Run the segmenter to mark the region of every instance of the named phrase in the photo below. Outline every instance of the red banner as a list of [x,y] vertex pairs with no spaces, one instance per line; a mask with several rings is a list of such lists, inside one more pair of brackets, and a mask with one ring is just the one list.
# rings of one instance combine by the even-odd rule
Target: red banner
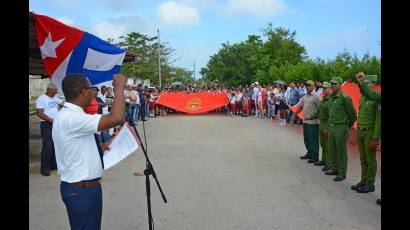
[[160,96],[156,103],[179,111],[191,114],[196,114],[208,112],[219,108],[228,104],[228,98],[226,93],[188,93],[182,92],[180,93],[165,93]]

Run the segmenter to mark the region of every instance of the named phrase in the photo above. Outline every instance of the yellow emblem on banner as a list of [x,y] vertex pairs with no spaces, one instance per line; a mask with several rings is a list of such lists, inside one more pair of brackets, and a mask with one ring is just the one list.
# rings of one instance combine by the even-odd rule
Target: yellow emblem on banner
[[191,110],[197,110],[201,108],[201,99],[200,99],[196,97],[189,99],[187,103],[186,109]]

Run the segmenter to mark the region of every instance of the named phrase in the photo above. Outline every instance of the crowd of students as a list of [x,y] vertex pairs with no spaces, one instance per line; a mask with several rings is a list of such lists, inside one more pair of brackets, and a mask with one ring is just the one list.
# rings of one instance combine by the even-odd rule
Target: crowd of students
[[[188,85],[184,87],[164,87],[160,89],[157,87],[149,87],[140,85],[126,85],[124,93],[126,102],[125,120],[131,124],[138,124],[139,121],[145,121],[149,118],[154,118],[165,115],[171,112],[179,112],[156,103],[162,93],[178,92],[191,93],[226,93],[228,98],[228,104],[212,112],[216,112],[225,113],[231,116],[239,116],[246,117],[253,116],[261,118],[275,119],[279,120],[282,127],[291,121],[292,111],[289,107],[296,105],[306,92],[306,88],[303,82],[278,83],[278,84],[264,86],[256,82],[249,85],[235,87],[213,86],[196,86]],[[108,114],[111,108],[114,95],[112,87],[101,86],[101,90],[95,86],[96,94],[96,103],[99,107],[98,112],[102,114]],[[316,93],[321,94],[323,90],[321,82],[316,82]],[[294,124],[302,124],[301,119],[295,119]],[[110,130],[108,135],[112,136],[114,130]]]
[[[217,112],[224,112],[228,115],[233,116],[240,116],[245,117],[252,116],[271,119],[278,119],[281,123],[282,126],[290,122],[292,111],[288,106],[295,106],[303,96],[307,93],[305,85],[303,82],[295,81],[288,84],[284,83],[279,83],[272,85],[262,85],[257,82],[248,85],[236,87],[212,86],[197,86],[193,87],[189,85],[186,87],[177,89],[173,88],[164,88],[163,92],[180,92],[193,93],[197,92],[220,93],[226,93],[228,97],[228,104],[225,106],[214,111]],[[316,93],[321,94],[323,91],[322,82],[316,82]],[[293,124],[302,124],[301,119],[296,119]],[[160,110],[169,110],[160,106],[159,106]]]

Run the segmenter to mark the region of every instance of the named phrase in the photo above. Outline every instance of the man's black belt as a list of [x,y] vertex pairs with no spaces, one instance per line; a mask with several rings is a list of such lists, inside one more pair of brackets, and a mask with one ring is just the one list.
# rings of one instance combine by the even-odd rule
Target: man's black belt
[[349,125],[346,123],[329,123],[330,126],[341,125]]
[[367,131],[368,130],[373,129],[373,127],[366,127],[364,128],[358,127],[359,130]]

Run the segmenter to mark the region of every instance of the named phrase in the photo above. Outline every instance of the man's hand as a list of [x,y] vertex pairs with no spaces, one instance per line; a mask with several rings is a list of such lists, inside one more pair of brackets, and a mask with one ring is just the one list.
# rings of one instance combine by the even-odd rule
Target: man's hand
[[361,85],[364,81],[365,79],[365,74],[363,72],[359,72],[356,76],[356,78]]
[[104,153],[106,150],[110,150],[110,148],[107,143],[101,143],[101,149]]
[[324,129],[323,131],[323,135],[326,137],[328,137],[328,129]]
[[378,146],[379,144],[379,140],[377,139],[371,139],[371,141],[369,143],[368,147],[370,150],[377,151]]
[[124,76],[120,74],[115,74],[113,77],[113,83],[112,83],[114,87],[124,86],[122,87],[124,87],[127,81],[127,78]]
[[297,114],[293,113],[290,119],[290,123],[293,123],[295,119],[295,115]]

